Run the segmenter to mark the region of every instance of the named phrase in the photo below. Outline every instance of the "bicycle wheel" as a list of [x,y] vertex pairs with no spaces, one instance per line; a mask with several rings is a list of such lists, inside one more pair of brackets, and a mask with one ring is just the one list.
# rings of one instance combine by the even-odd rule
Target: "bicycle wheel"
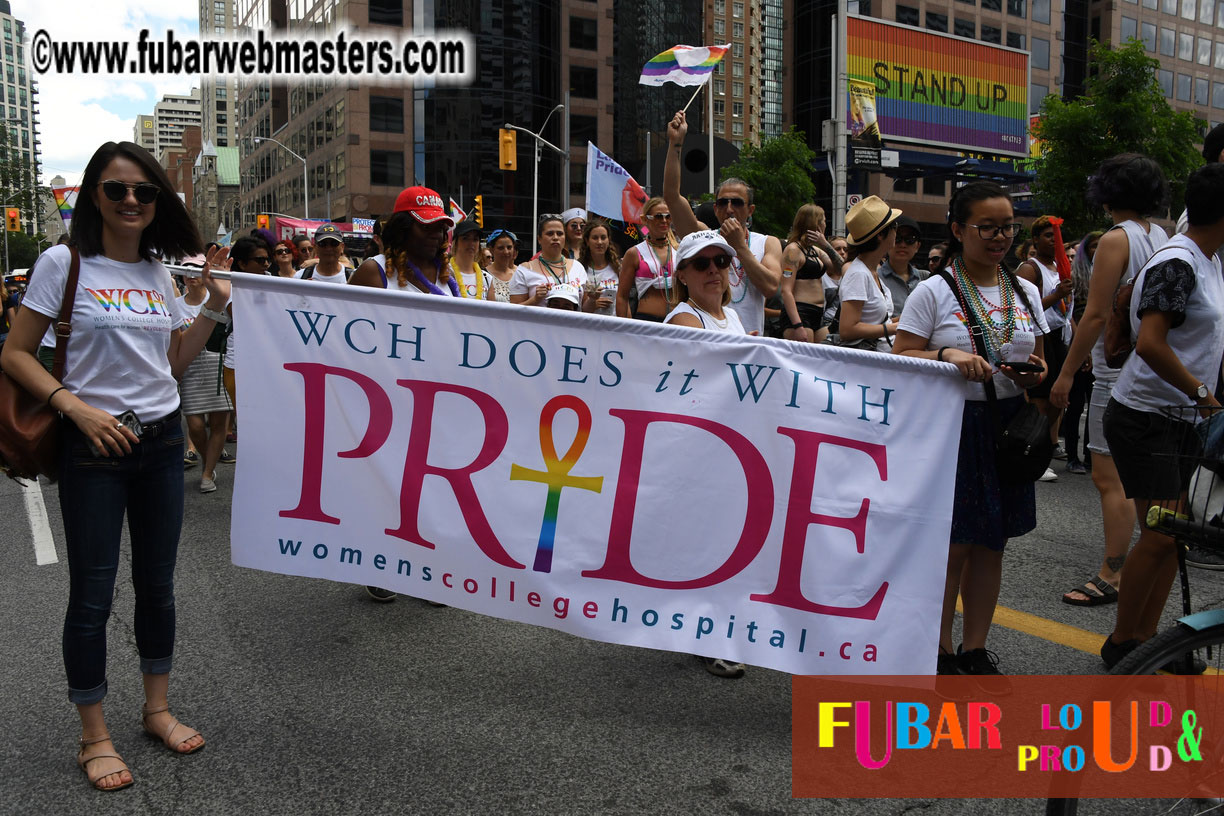
[[[1154,674],[1168,663],[1183,658],[1187,655],[1195,655],[1218,672],[1224,667],[1224,622],[1197,630],[1180,622],[1141,645],[1119,662],[1112,671],[1112,675],[1147,675]],[[1046,816],[1078,816],[1080,799],[1051,798],[1047,800]]]

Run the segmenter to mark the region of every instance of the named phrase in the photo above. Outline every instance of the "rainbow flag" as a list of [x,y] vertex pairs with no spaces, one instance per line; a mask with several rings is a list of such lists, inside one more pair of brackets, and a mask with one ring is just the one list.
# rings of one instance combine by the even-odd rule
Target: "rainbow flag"
[[678,45],[655,56],[644,67],[638,83],[651,86],[663,86],[667,81],[684,86],[696,86],[706,83],[718,64],[723,58],[729,47],[728,45],[701,47]]
[[74,186],[70,187],[53,187],[52,191],[66,231],[71,229],[70,227],[74,205],[79,191],[79,187]]

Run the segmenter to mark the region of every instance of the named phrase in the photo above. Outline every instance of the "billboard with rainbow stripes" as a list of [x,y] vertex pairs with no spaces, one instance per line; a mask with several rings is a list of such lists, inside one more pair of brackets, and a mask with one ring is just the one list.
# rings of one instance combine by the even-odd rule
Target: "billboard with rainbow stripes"
[[848,79],[874,83],[876,90],[876,110],[881,133],[885,141],[906,142],[965,150],[1028,157],[1028,115],[1029,61],[1027,52],[977,42],[874,19],[850,16],[847,21]]

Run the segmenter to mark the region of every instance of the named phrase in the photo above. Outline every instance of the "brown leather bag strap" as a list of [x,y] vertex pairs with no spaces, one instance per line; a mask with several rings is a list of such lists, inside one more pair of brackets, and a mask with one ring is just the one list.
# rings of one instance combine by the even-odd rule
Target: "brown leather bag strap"
[[56,337],[56,347],[52,371],[52,375],[57,381],[62,382],[66,360],[66,353],[67,341],[72,332],[71,319],[75,300],[80,268],[80,257],[76,246],[70,246],[71,260],[60,311],[58,318],[54,326]]

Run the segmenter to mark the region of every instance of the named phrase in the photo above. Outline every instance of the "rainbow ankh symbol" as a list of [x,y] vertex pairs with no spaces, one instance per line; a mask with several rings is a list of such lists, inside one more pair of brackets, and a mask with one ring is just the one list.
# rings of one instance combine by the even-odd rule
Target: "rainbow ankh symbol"
[[[540,482],[549,486],[533,570],[546,573],[550,573],[561,493],[566,486],[600,493],[602,489],[603,477],[578,477],[569,475],[588,442],[593,419],[589,407],[577,396],[563,395],[552,398],[542,409],[540,419],[540,444],[546,471],[539,471],[512,464],[509,479]],[[574,412],[578,419],[578,428],[574,439],[564,457],[558,458],[553,438],[553,425],[557,413],[564,408]]]

